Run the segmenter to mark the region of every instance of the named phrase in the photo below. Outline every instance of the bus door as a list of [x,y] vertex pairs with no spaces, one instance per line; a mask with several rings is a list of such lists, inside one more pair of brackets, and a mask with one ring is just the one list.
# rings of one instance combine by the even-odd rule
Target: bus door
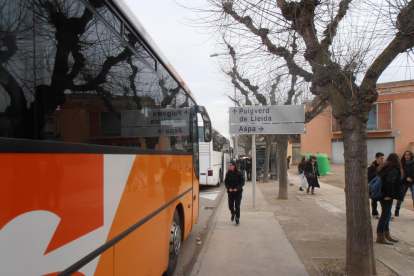
[[194,171],[192,174],[193,179],[192,184],[193,190],[192,188],[193,193],[192,196],[193,200],[192,207],[192,217],[193,219],[192,224],[193,227],[198,220],[199,212],[199,151],[198,128],[198,123],[197,114],[196,110],[192,109],[191,116],[191,123],[193,150],[193,163]]
[[199,214],[199,152],[198,125],[198,121],[197,114],[200,113],[203,121],[203,127],[204,125],[203,132],[204,138],[203,140],[207,143],[211,141],[212,131],[211,121],[206,109],[202,106],[197,105],[192,109],[191,116],[192,127],[191,128],[192,132],[193,154],[193,164],[194,168],[193,179],[193,225],[197,222]]

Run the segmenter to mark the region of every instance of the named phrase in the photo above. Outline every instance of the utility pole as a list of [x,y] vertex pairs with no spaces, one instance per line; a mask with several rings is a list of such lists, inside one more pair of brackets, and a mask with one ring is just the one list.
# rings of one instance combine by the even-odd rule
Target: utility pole
[[[235,154],[238,158],[238,143],[237,134],[235,134]],[[236,108],[236,85],[234,85],[234,98],[235,102],[234,103]]]

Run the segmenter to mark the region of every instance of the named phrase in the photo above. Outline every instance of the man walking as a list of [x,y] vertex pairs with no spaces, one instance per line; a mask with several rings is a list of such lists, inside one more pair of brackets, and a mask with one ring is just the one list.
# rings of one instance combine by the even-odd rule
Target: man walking
[[[375,156],[375,160],[368,168],[368,182],[370,182],[376,175],[376,171],[379,166],[384,162],[384,154],[381,152],[377,152]],[[371,199],[372,216],[377,219],[379,219],[379,214],[377,210],[377,205],[378,201],[375,199]]]
[[247,177],[247,181],[251,181],[252,167],[252,158],[250,154],[246,160],[246,165]]
[[244,178],[245,176],[246,178],[246,161],[243,157],[243,155],[240,155],[238,160],[237,161],[237,165],[238,165],[241,172]]

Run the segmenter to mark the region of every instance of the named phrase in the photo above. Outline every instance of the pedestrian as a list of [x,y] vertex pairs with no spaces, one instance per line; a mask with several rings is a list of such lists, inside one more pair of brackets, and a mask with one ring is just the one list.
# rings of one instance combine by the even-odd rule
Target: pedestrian
[[[381,164],[383,164],[384,160],[384,154],[381,152],[377,152],[375,156],[375,160],[368,168],[368,184],[376,175],[376,171]],[[377,208],[378,199],[371,199],[371,203],[372,215],[373,218],[379,219],[379,214]]]
[[[303,156],[300,163],[299,162],[298,169],[298,173],[299,175],[303,173],[304,173],[306,166],[306,164],[308,160],[305,156]],[[303,188],[301,187],[298,188],[300,189],[298,190],[303,191]]]
[[230,161],[228,167],[228,171],[225,178],[225,185],[227,189],[228,197],[229,208],[231,212],[231,221],[235,221],[233,220],[236,219],[236,226],[240,226],[240,209],[241,201],[242,197],[243,187],[245,183],[245,179],[241,172],[238,169],[237,165],[235,161]]
[[382,181],[382,185],[381,189],[382,195],[379,199],[382,209],[380,218],[378,222],[377,229],[377,237],[376,242],[379,243],[391,245],[395,242],[399,241],[391,237],[390,230],[390,222],[392,209],[393,199],[402,200],[403,192],[402,182],[401,178],[402,174],[402,168],[401,163],[397,154],[395,153],[391,153],[383,164],[379,166],[377,170],[377,174],[381,176]]
[[403,177],[402,181],[403,187],[403,195],[402,200],[398,200],[396,206],[395,212],[395,216],[398,217],[402,202],[404,199],[409,188],[411,191],[413,202],[413,208],[414,206],[414,157],[413,152],[409,151],[405,151],[403,156],[401,160],[401,162],[403,170]]
[[308,195],[311,187],[311,194],[314,195],[315,195],[314,190],[315,187],[320,188],[320,186],[318,180],[318,179],[320,175],[318,170],[318,166],[316,160],[316,156],[311,156],[309,161],[306,163],[305,172],[305,173],[309,186],[307,189],[307,193]]
[[250,154],[246,160],[246,167],[247,177],[247,181],[251,181],[252,169],[252,158]]
[[287,169],[290,169],[290,162],[291,156],[288,156],[287,159]]
[[238,161],[237,159],[237,164],[243,176],[246,177],[246,161],[243,156],[244,155],[240,155]]

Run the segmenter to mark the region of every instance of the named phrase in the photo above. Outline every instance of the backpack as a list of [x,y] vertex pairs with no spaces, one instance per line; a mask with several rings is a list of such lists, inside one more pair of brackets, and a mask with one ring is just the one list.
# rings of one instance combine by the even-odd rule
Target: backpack
[[382,181],[380,175],[378,175],[372,179],[369,183],[369,198],[374,199],[378,198],[384,195],[381,193]]

